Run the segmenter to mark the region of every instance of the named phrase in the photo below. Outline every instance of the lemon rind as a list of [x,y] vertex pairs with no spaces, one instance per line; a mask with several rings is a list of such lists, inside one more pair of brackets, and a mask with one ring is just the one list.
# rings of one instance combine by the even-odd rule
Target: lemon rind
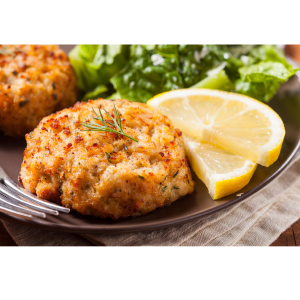
[[257,167],[257,164],[250,161],[246,161],[243,167],[239,169],[237,169],[237,173],[242,175],[236,175],[235,177],[219,181],[215,179],[215,187],[214,191],[215,191],[213,195],[211,195],[214,200],[217,200],[231,194],[233,194],[245,187],[250,181]]

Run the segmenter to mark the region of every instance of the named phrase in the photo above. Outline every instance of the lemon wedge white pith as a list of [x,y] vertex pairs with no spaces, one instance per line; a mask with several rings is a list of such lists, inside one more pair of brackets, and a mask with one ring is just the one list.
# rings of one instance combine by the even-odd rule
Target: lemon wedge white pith
[[194,138],[184,136],[185,149],[191,165],[197,175],[206,185],[211,196],[215,200],[236,192],[248,184],[258,164],[245,159],[240,156],[229,153],[210,144],[201,142]]
[[279,156],[285,133],[283,122],[277,114],[268,106],[254,99],[243,95],[215,90],[205,89],[184,89],[170,91],[156,96],[147,103],[150,107],[157,109],[161,113],[166,115],[172,120],[173,124],[182,130],[184,134],[202,140],[234,154],[239,155],[247,159],[258,163],[264,166],[268,166],[275,162]]

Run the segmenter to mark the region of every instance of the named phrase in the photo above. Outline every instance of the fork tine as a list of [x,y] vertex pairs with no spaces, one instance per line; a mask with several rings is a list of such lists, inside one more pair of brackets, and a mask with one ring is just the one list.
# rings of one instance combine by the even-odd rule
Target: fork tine
[[21,216],[27,219],[31,219],[30,220],[32,219],[32,216],[30,215],[15,211],[5,207],[0,204],[0,212],[10,215],[14,215]]
[[31,202],[23,200],[23,199],[16,194],[15,194],[8,188],[3,184],[0,181],[0,193],[1,193],[5,196],[11,200],[15,203],[29,207],[31,209],[33,209],[42,212],[54,215],[58,215],[59,214],[58,211],[43,207],[39,205],[31,203]]
[[42,218],[46,218],[46,214],[44,213],[39,212],[14,204],[8,201],[10,200],[6,198],[0,194],[0,202],[2,207],[7,207],[5,208],[11,209],[15,211],[27,214],[34,216],[40,217]]
[[70,211],[70,209],[51,203],[44,200],[33,195],[29,192],[23,188],[17,185],[14,181],[9,178],[3,178],[2,181],[4,184],[15,192],[20,196],[25,198],[37,204],[62,212],[69,213]]

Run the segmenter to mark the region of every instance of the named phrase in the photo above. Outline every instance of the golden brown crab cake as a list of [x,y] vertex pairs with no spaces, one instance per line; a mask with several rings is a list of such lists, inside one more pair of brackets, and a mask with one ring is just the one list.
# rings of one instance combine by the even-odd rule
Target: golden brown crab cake
[[[85,215],[91,215],[97,217],[117,219],[122,217],[142,215],[169,204],[181,197],[193,192],[194,184],[184,149],[181,131],[174,128],[168,117],[159,114],[154,111],[144,104],[119,99],[114,101],[100,99],[83,103],[78,103],[72,108],[63,110],[44,118],[32,133],[26,135],[27,144],[20,175],[20,181],[26,189],[42,198],[52,201],[58,202]],[[122,135],[109,132],[101,132],[81,131],[87,129],[80,124],[86,120],[90,121],[93,108],[105,109],[113,115],[113,102],[120,113],[124,132],[139,141],[136,142]],[[104,119],[109,120],[108,116],[104,114]]]
[[0,131],[2,131],[7,135],[18,137],[23,136],[35,128],[42,118],[53,112],[73,105],[76,101],[77,88],[76,87],[76,78],[68,58],[66,54],[58,46],[52,45],[39,46],[37,45],[0,45]]

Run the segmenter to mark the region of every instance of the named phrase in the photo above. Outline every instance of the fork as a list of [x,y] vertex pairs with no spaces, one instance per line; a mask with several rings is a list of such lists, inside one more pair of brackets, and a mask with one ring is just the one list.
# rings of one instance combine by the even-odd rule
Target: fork
[[0,165],[0,212],[6,213],[6,214],[19,216],[27,219],[31,219],[34,217],[46,218],[46,214],[55,215],[59,215],[59,212],[69,213],[70,209],[54,204],[35,196],[29,192],[25,189],[21,187],[10,178]]

